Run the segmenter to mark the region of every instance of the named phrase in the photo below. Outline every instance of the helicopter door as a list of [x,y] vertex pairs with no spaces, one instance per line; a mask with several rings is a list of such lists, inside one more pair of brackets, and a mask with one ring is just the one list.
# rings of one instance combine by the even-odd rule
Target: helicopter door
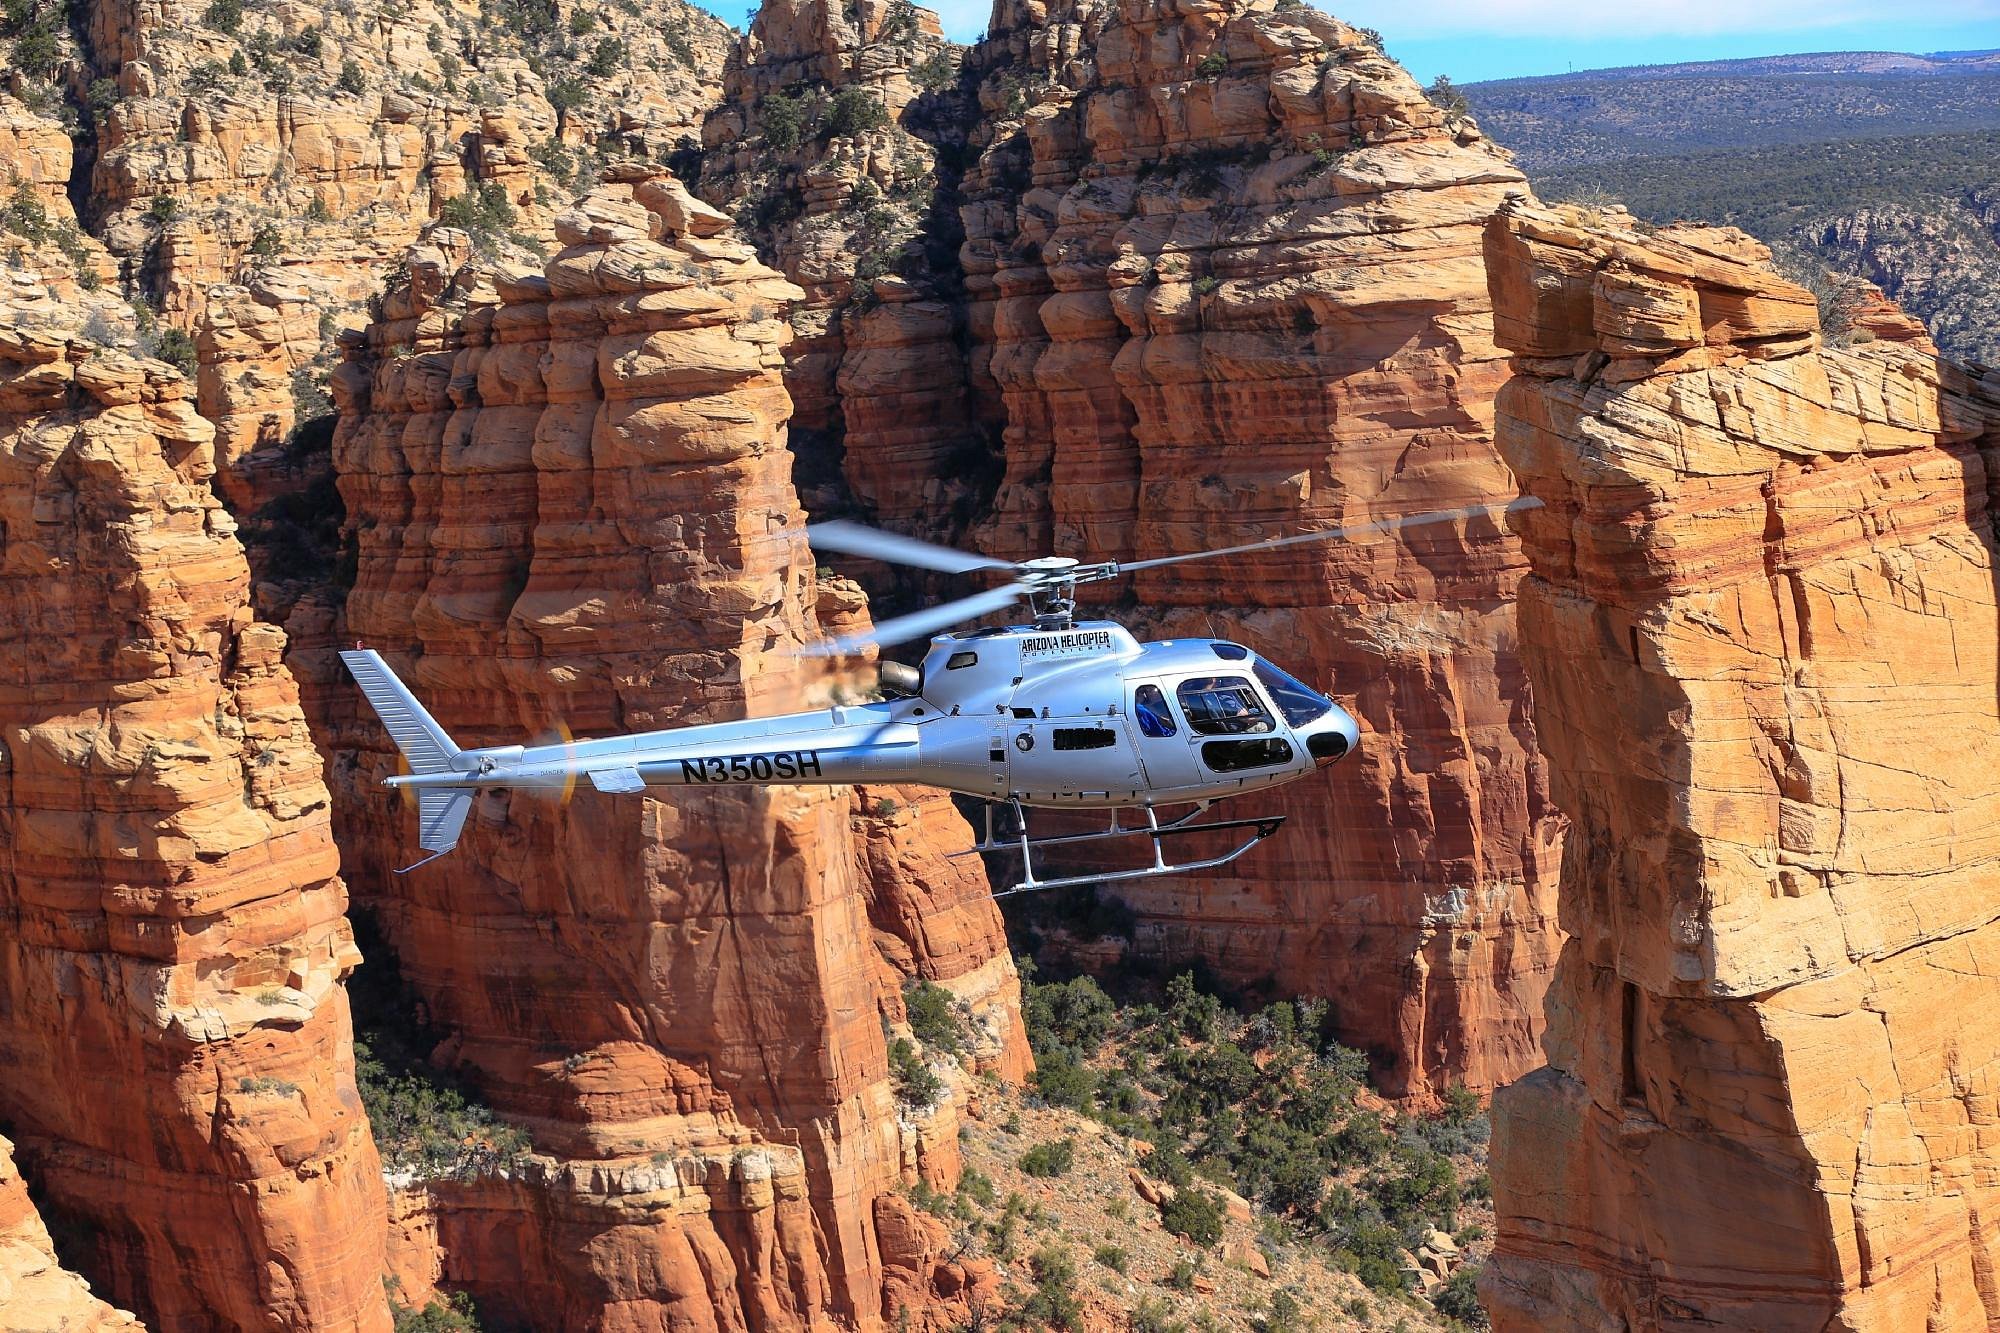
[[1198,746],[1203,767],[1220,776],[1268,776],[1272,770],[1290,766],[1295,756],[1294,747],[1247,678],[1236,676],[1202,676],[1182,681],[1175,692]]
[[1132,728],[1136,735],[1136,746],[1150,787],[1157,790],[1196,785],[1202,779],[1186,734],[1161,686],[1153,682],[1140,682],[1131,686],[1128,702]]

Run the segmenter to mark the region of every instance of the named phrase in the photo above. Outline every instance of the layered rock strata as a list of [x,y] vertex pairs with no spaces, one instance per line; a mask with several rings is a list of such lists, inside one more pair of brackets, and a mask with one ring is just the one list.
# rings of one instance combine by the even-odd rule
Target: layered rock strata
[[2000,1324],[1993,1231],[2000,1048],[1987,1014],[2000,999],[1999,639],[1991,481],[2000,389],[1942,364],[1915,328],[1841,350],[1822,343],[1813,297],[1773,274],[1763,248],[1736,232],[1675,229],[1642,236],[1618,219],[1546,211],[1521,201],[1493,221],[1487,247],[1500,336],[1519,373],[1499,397],[1499,446],[1540,508],[1519,519],[1532,573],[1519,584],[1520,633],[1557,800],[1571,818],[1560,893],[1567,940],[1549,997],[1548,1066],[1496,1095],[1493,1173],[1499,1237],[1483,1290],[1497,1329],[1978,1329]]
[[13,1161],[11,1143],[0,1137],[0,1324],[23,1333],[115,1333],[143,1333],[143,1326],[128,1312],[113,1309],[92,1294],[87,1282],[59,1265],[48,1230],[35,1209],[24,1182]]
[[[1482,224],[1522,177],[1471,125],[1432,107],[1412,80],[1355,30],[1310,9],[1235,3],[1201,9],[1149,4],[999,8],[991,37],[971,55],[986,118],[964,186],[965,266],[978,416],[1004,420],[1006,478],[979,534],[983,550],[1009,557],[1142,558],[1507,499],[1515,488],[1491,441],[1492,398],[1508,372],[1493,339],[1480,242]],[[1557,947],[1551,913],[1559,821],[1547,798],[1509,606],[1523,564],[1514,538],[1495,522],[1464,521],[1257,557],[1177,567],[1103,591],[1141,635],[1236,637],[1329,689],[1363,721],[1360,754],[1257,805],[1292,816],[1285,834],[1225,871],[1118,891],[1139,915],[1135,947],[1153,956],[1204,958],[1231,979],[1332,998],[1344,1040],[1374,1050],[1387,1091],[1421,1096],[1459,1079],[1484,1088],[1533,1067],[1542,990]]]
[[98,346],[51,312],[8,309],[0,320],[0,746],[0,1067],[0,1108],[21,1165],[76,1246],[64,1256],[154,1329],[387,1330],[390,1317],[381,1286],[384,1197],[375,1150],[356,1094],[344,978],[358,960],[346,920],[326,794],[276,628],[255,622],[246,603],[248,572],[231,521],[211,492],[213,431],[195,412],[188,383],[170,367]]
[[[835,1319],[875,1327],[891,1294],[953,1281],[887,1238],[877,1203],[902,1182],[956,1176],[955,1110],[898,1104],[883,1033],[902,1022],[898,982],[916,974],[942,982],[970,1001],[980,1064],[1016,1076],[1025,1066],[1014,977],[976,864],[943,861],[930,837],[967,838],[955,816],[929,800],[887,813],[849,790],[696,791],[662,798],[483,796],[458,852],[404,878],[386,873],[411,859],[411,815],[376,783],[396,768],[387,736],[332,674],[322,649],[310,654],[351,873],[449,1041],[435,1058],[473,1074],[491,1104],[532,1133],[537,1153],[513,1179],[434,1183],[428,1192],[442,1280],[538,1327],[800,1327]],[[357,570],[338,634],[381,646],[460,743],[653,728],[799,706],[818,688],[791,650],[816,635],[817,588],[785,451],[784,306],[798,294],[670,176],[634,171],[593,191],[555,222],[563,247],[540,271],[504,271],[488,282],[445,248],[420,247],[334,381],[342,412],[334,452]],[[329,644],[333,608],[307,603],[293,616],[303,643]]]
[[819,0],[786,0],[760,7],[729,61],[722,102],[707,117],[699,189],[707,200],[734,211],[765,257],[802,288],[804,299],[790,314],[796,337],[786,357],[786,384],[794,403],[793,440],[810,504],[819,511],[855,505],[883,525],[955,540],[987,487],[991,449],[970,418],[956,247],[956,156],[967,108],[956,87],[961,50],[942,39],[936,14],[902,0],[870,0],[846,8]]

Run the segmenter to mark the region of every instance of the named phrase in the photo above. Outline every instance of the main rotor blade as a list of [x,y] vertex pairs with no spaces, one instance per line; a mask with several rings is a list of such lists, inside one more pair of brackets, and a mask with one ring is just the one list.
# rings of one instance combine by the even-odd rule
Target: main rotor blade
[[831,520],[806,527],[807,538],[813,548],[869,557],[877,560],[952,573],[961,573],[984,569],[1006,569],[1014,567],[1006,562],[937,545],[843,520]]
[[928,637],[936,631],[1005,609],[1021,599],[1029,587],[1024,583],[1014,583],[994,590],[881,622],[869,631],[807,645],[800,650],[802,656],[842,656],[872,644],[886,646]]
[[1483,505],[1451,510],[1433,511],[1391,519],[1380,520],[1194,553],[1117,563],[1116,571],[1122,573],[1185,562],[1253,552],[1308,543],[1331,541],[1363,534],[1484,516],[1493,516],[1541,507],[1543,501],[1533,497],[1523,497],[1505,505]]

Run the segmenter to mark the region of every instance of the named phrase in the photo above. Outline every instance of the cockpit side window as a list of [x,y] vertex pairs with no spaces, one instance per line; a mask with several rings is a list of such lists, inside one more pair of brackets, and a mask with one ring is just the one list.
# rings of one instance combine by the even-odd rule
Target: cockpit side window
[[1134,714],[1143,735],[1155,738],[1170,737],[1177,733],[1177,727],[1167,700],[1159,686],[1150,683],[1137,686],[1134,697]]
[[1324,716],[1333,706],[1332,701],[1263,659],[1259,658],[1252,663],[1254,671],[1289,724],[1296,728]]
[[952,654],[946,664],[946,670],[958,670],[976,665],[978,658],[976,653],[969,651],[959,651]]
[[1260,701],[1252,684],[1241,676],[1190,677],[1178,686],[1177,696],[1191,728],[1197,735],[1238,735],[1274,731],[1273,720]]

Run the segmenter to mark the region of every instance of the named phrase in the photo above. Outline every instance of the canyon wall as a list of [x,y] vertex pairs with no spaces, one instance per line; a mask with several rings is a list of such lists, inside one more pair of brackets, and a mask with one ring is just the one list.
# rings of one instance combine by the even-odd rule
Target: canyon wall
[[852,507],[891,527],[949,541],[961,535],[990,478],[990,449],[970,418],[954,202],[966,101],[956,86],[962,50],[942,39],[935,13],[900,0],[870,0],[848,7],[817,0],[783,0],[760,7],[728,63],[722,100],[707,117],[698,185],[704,199],[732,210],[761,253],[805,293],[789,319],[797,337],[786,355],[786,384],[794,403],[791,440],[806,504],[817,516]]
[[1625,216],[1545,211],[1519,200],[1494,221],[1486,237],[1499,334],[1519,373],[1499,397],[1499,446],[1540,508],[1517,519],[1532,571],[1519,585],[1520,634],[1557,801],[1571,818],[1560,893],[1566,942],[1550,993],[1547,1066],[1496,1095],[1492,1172],[1499,1234],[1483,1290],[1497,1330],[1963,1330],[2000,1325],[1995,1243],[2000,1032],[1982,1018],[2000,998],[2000,638],[1992,506],[2000,386],[1943,364],[1913,323],[1878,309],[1855,347],[1826,347],[1812,296],[1773,274],[1763,248],[1736,232],[1676,229],[1641,236]]
[[894,1189],[957,1175],[956,1109],[898,1101],[884,1034],[902,1030],[901,982],[922,975],[955,991],[974,1030],[977,1066],[1018,1077],[1027,1067],[1014,975],[976,861],[944,861],[969,835],[937,794],[801,789],[702,791],[648,797],[483,795],[457,853],[400,878],[388,872],[414,859],[412,814],[377,782],[396,768],[388,738],[329,660],[333,643],[359,637],[384,650],[461,744],[663,727],[801,706],[830,688],[792,649],[862,606],[854,586],[818,581],[791,482],[781,361],[794,287],[727,234],[728,222],[663,172],[628,169],[555,219],[562,249],[541,268],[485,272],[446,230],[415,250],[333,382],[342,415],[333,449],[354,573],[345,601],[304,600],[291,617],[327,752],[350,876],[447,1040],[433,1060],[467,1072],[499,1113],[531,1133],[535,1154],[509,1178],[429,1187],[441,1275],[498,1314],[544,1327],[780,1328],[948,1313],[928,1297],[967,1283]]
[[321,772],[283,655],[284,635],[248,611],[248,570],[230,518],[211,492],[213,429],[195,412],[190,385],[173,368],[105,345],[107,301],[95,310],[48,300],[0,311],[0,840],[0,1066],[0,1118],[51,1225],[72,1239],[65,1256],[157,1333],[225,1327],[386,1331],[390,1318],[382,1287],[384,1194],[375,1151],[357,1098],[344,979],[356,963]]
[[75,1333],[143,1333],[143,1327],[129,1312],[116,1310],[95,1297],[86,1282],[60,1265],[48,1231],[37,1212],[12,1157],[12,1144],[0,1137],[0,1326],[31,1333],[46,1329]]
[[[1359,31],[1307,8],[1235,3],[1199,8],[1133,2],[1119,6],[999,6],[990,36],[969,58],[984,118],[962,189],[971,384],[979,419],[1004,421],[1005,479],[976,538],[993,555],[1140,558],[1510,498],[1515,484],[1492,447],[1493,398],[1508,371],[1493,337],[1480,242],[1482,223],[1523,178],[1469,121],[1446,115]],[[1100,594],[1141,635],[1237,637],[1331,691],[1362,720],[1358,756],[1257,803],[1293,817],[1281,836],[1224,871],[1118,890],[1139,915],[1134,947],[1155,957],[1205,959],[1227,978],[1332,998],[1343,1040],[1372,1049],[1386,1091],[1425,1096],[1458,1079],[1482,1088],[1530,1069],[1556,937],[1551,913],[1560,822],[1547,797],[1509,605],[1524,563],[1512,534],[1482,519],[1147,574]]]

